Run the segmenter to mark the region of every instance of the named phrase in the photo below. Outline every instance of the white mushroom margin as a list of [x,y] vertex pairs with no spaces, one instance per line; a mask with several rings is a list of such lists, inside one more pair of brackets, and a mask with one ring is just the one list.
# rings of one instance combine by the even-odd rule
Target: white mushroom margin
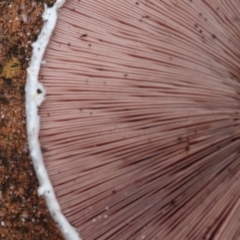
[[44,53],[56,24],[57,19],[58,9],[63,6],[66,0],[57,0],[53,7],[48,8],[45,4],[45,9],[42,16],[44,23],[43,27],[37,41],[32,44],[33,51],[30,63],[27,72],[27,76],[25,89],[26,95],[26,118],[27,126],[28,144],[30,153],[34,167],[39,183],[38,194],[45,197],[45,200],[50,213],[66,240],[81,240],[81,239],[77,232],[70,224],[62,213],[52,185],[45,167],[42,153],[39,141],[40,118],[38,114],[38,108],[45,99],[45,90],[41,83],[38,81],[38,77]]

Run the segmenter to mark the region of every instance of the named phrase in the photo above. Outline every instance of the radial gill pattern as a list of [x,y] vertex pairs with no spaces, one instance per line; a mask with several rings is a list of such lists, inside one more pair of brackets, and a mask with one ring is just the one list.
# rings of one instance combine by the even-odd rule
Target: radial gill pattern
[[190,1],[170,0],[143,0],[139,1],[125,0],[69,0],[60,11],[57,26],[45,55],[46,64],[41,67],[40,79],[47,91],[47,99],[40,108],[41,124],[40,138],[46,166],[64,214],[72,225],[77,228],[82,238],[88,240],[133,240],[137,239],[182,240],[206,239],[227,240],[240,239],[240,83],[240,0],[195,0]]

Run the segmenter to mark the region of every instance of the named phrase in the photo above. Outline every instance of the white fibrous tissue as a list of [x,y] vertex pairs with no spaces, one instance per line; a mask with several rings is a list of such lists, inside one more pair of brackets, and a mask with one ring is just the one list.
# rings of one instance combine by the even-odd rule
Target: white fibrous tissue
[[62,213],[51,183],[44,164],[43,157],[39,141],[40,118],[38,114],[38,108],[45,99],[45,90],[41,83],[38,81],[38,77],[44,53],[56,24],[58,9],[63,6],[66,0],[57,0],[53,7],[48,8],[45,4],[45,9],[42,16],[44,23],[43,27],[38,37],[37,41],[32,44],[33,51],[30,63],[27,72],[27,76],[25,89],[26,95],[26,116],[28,140],[28,144],[30,153],[39,184],[38,194],[45,197],[45,200],[50,213],[66,240],[81,240],[81,239],[76,230],[70,224]]

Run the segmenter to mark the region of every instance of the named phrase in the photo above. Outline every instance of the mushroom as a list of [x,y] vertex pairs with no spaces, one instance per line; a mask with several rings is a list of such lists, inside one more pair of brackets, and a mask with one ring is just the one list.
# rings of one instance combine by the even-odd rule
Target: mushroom
[[[240,179],[240,151],[239,106],[240,46],[239,1],[150,1],[146,0],[132,1],[67,1],[61,9],[55,30],[43,59],[47,63],[41,66],[39,79],[46,89],[36,80],[38,68],[55,23],[58,9],[65,1],[58,0],[52,8],[46,9],[44,14],[45,24],[38,40],[34,45],[33,58],[29,68],[26,91],[29,145],[35,168],[41,186],[39,192],[45,196],[50,212],[59,225],[66,239],[121,239],[150,239],[178,240],[185,239],[238,239],[240,235]],[[45,89],[48,96],[40,108],[40,137],[41,149],[38,141],[39,119],[37,115],[37,108],[44,99]],[[47,173],[44,168],[43,157]]]

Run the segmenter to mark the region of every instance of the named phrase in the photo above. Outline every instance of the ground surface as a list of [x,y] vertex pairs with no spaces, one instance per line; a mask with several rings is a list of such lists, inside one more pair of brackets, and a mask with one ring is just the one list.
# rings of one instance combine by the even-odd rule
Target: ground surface
[[39,240],[49,240],[62,239],[55,225],[47,211],[44,200],[37,196],[37,189],[38,185],[29,156],[27,148],[27,142],[25,128],[25,111],[24,102],[25,94],[24,90],[26,75],[26,70],[31,54],[31,44],[36,38],[41,28],[42,23],[41,18],[44,2],[51,6],[52,2],[48,0],[43,1],[39,0],[35,1],[23,0],[0,0],[0,239],[3,240]]

